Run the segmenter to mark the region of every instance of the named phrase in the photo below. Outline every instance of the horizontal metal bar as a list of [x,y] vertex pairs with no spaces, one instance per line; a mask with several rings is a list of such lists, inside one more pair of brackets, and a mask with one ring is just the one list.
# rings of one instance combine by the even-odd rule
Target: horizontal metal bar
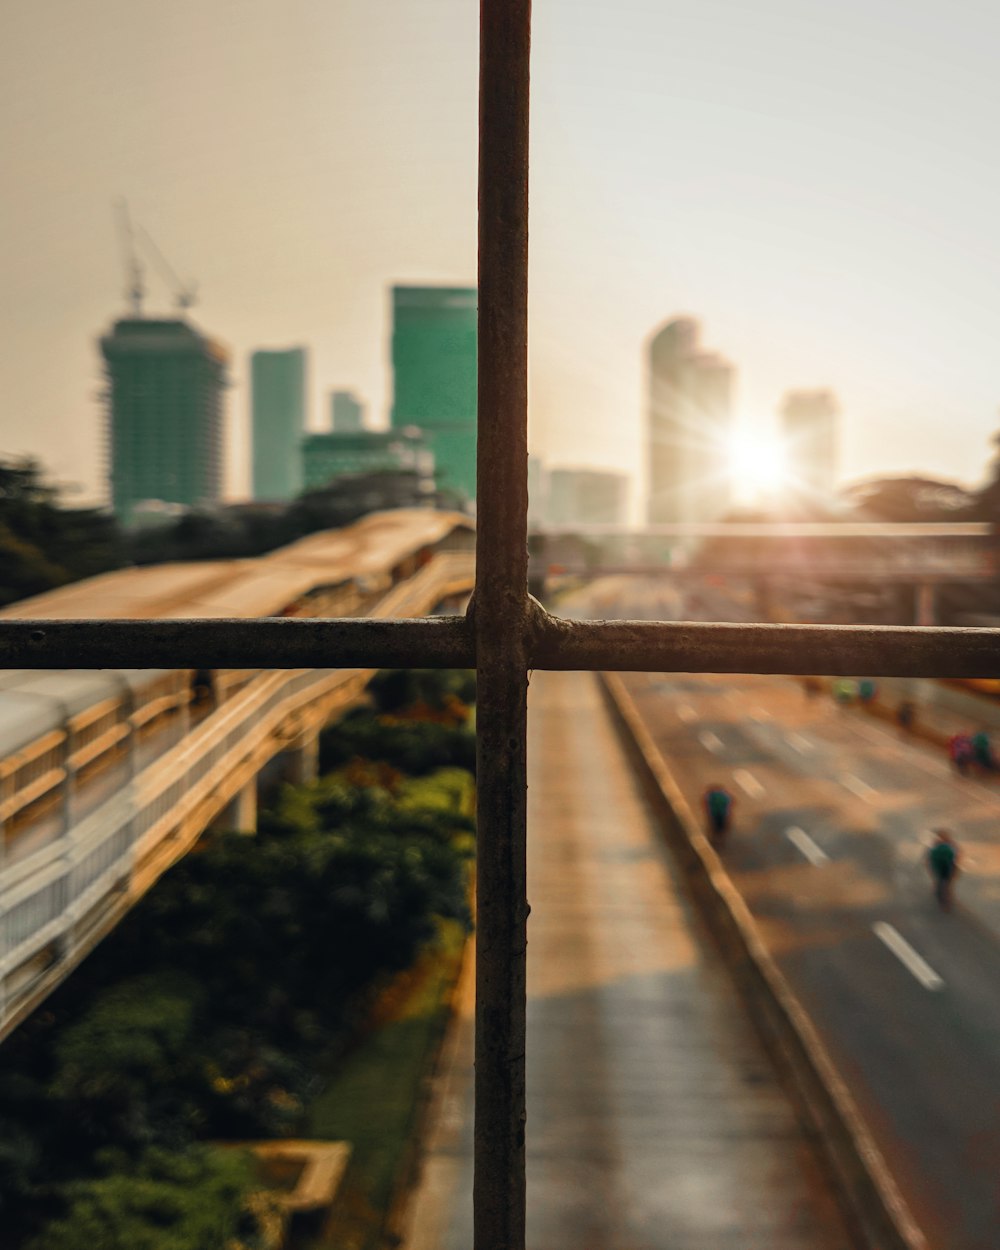
[[0,668],[79,669],[112,668],[219,668],[234,669],[367,668],[390,667],[459,668],[475,666],[473,634],[464,617],[384,620],[365,618],[162,620],[0,621]]
[[[638,621],[570,622],[537,610],[531,622],[528,661],[532,669],[657,671],[894,676],[1000,676],[1000,630],[877,626],[669,623]],[[240,619],[149,621],[0,621],[0,668],[235,668],[474,667],[476,650],[469,621],[460,617],[419,619]]]
[[572,622],[539,612],[534,623],[535,636],[530,652],[533,669],[740,673],[941,677],[1000,677],[1000,630],[879,626],[671,623],[639,621]]

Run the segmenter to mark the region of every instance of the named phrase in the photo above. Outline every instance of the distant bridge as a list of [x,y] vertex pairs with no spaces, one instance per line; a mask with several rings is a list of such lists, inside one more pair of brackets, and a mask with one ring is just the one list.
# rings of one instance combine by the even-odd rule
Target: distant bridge
[[636,527],[596,523],[535,529],[530,541],[530,576],[537,591],[553,577],[563,575],[587,578],[617,574],[665,577],[683,581],[711,575],[746,577],[763,584],[785,580],[826,585],[867,582],[912,585],[916,594],[917,624],[934,623],[934,591],[939,585],[993,581],[998,575],[995,531],[989,523],[973,522],[892,523],[888,522],[695,522]]
[[584,523],[560,525],[532,525],[532,537],[549,538],[569,536],[635,538],[717,538],[733,537],[756,538],[900,538],[904,539],[933,538],[990,538],[994,532],[992,525],[986,522],[921,522],[915,523],[868,521],[783,521],[761,522],[717,521],[713,522],[684,522],[639,526],[605,523]]

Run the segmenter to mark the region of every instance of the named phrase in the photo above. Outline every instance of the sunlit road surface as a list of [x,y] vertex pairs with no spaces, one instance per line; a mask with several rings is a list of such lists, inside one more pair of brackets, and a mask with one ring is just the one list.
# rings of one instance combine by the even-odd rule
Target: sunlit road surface
[[[596,681],[590,674],[535,673],[530,686],[529,795],[529,893],[528,1120],[527,1128],[528,1244],[535,1250],[844,1250],[850,1242],[757,1038],[745,1020],[726,975],[680,899],[655,829],[599,696]],[[445,1063],[446,1075],[432,1147],[413,1215],[409,1250],[471,1250],[472,993],[465,994],[461,1024]]]
[[[736,797],[734,830],[722,856],[762,928],[763,935],[848,1081],[906,1197],[933,1243],[951,1250],[996,1250],[1000,1243],[1000,783],[954,776],[943,753],[853,710],[836,708],[826,697],[807,698],[799,684],[784,679],[627,674],[625,683],[695,811],[705,785],[721,781]],[[939,825],[955,830],[964,855],[955,911],[944,915],[933,902],[924,857],[930,830]]]

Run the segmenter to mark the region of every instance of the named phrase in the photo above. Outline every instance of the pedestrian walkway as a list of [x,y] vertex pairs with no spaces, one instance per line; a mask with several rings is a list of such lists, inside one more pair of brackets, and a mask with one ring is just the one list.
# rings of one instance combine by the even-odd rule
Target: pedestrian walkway
[[[528,1244],[534,1250],[846,1250],[850,1243],[821,1174],[713,948],[694,921],[665,857],[658,835],[591,674],[537,673],[530,694],[529,792],[528,1107]],[[421,1186],[411,1210],[409,1250],[470,1250],[472,1243],[472,1008],[469,984],[444,1065],[435,1126]]]

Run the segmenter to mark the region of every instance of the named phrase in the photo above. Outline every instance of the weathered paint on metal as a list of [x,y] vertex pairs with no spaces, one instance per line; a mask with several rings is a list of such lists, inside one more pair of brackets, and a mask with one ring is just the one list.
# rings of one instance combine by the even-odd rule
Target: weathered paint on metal
[[349,618],[102,621],[0,621],[0,668],[269,668],[474,667],[473,629],[463,617],[392,619]]
[[526,807],[526,722],[529,616],[527,589],[527,320],[528,136],[530,0],[482,0],[480,58],[479,258],[479,415],[477,465],[477,580],[472,610],[477,652],[478,813],[474,1231],[474,1250],[524,1250],[525,1230]]
[[[570,622],[531,606],[525,624],[525,610],[502,595],[500,615],[506,637],[525,632],[525,668],[534,669],[945,677],[1000,677],[1000,629],[747,624],[663,623],[647,621]],[[84,621],[0,621],[0,668],[76,669],[121,668],[224,668],[475,667],[478,635],[494,609],[464,617],[407,620],[339,619]],[[489,602],[488,592],[481,586],[476,603]]]
[[570,622],[544,613],[536,620],[531,666],[541,669],[659,671],[866,676],[1000,676],[1000,630],[985,629],[757,624],[660,623],[645,621]]

